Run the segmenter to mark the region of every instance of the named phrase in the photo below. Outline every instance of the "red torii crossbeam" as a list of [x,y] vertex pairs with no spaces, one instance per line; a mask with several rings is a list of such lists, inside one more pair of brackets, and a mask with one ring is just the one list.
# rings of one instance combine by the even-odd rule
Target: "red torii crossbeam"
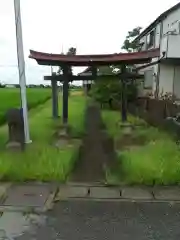
[[89,66],[94,65],[98,66],[103,65],[108,65],[125,64],[125,65],[136,64],[149,63],[152,59],[160,56],[160,48],[156,48],[151,50],[138,52],[126,53],[112,54],[82,55],[73,55],[75,56],[68,55],[56,54],[52,54],[30,50],[30,54],[29,57],[36,60],[37,61],[39,65],[45,65],[58,66],[62,64],[67,64],[73,66]]
[[[126,66],[128,65],[139,64],[150,63],[153,58],[160,58],[160,48],[156,48],[146,51],[128,53],[110,54],[83,55],[73,55],[75,56],[70,55],[54,54],[39,52],[31,50],[29,57],[36,60],[39,65],[60,66],[63,70],[63,79],[64,77],[63,86],[63,123],[67,125],[68,119],[68,85],[69,79],[73,77],[69,75],[68,71],[69,67],[74,66],[88,66],[93,67],[93,71],[92,75],[97,77],[97,66],[110,65],[121,65],[121,73],[125,75],[126,71]],[[57,81],[51,81],[52,85],[52,93],[53,105],[55,110],[54,118],[58,117],[58,106],[57,101],[58,103],[57,90]],[[122,91],[122,121],[127,121],[126,104],[126,98],[125,91]],[[122,86],[125,90],[125,79],[123,77],[121,78]]]

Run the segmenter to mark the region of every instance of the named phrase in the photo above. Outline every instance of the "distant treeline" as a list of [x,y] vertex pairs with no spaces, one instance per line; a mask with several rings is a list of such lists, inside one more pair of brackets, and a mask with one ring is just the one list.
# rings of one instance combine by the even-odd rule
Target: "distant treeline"
[[[46,85],[40,84],[38,85],[32,84],[28,85],[25,86],[28,88],[51,88],[51,85]],[[0,83],[0,88],[20,88],[20,85],[18,84],[4,84]],[[78,89],[83,87],[81,86],[70,85],[70,87],[69,85],[70,89]],[[61,88],[63,86],[57,86]]]

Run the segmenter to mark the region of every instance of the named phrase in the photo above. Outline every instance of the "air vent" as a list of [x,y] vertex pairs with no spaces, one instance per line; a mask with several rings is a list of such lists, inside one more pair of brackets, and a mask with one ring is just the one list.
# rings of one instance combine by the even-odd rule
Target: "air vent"
[[169,35],[179,35],[180,33],[180,21],[178,21],[173,24],[171,26],[168,32],[166,33]]

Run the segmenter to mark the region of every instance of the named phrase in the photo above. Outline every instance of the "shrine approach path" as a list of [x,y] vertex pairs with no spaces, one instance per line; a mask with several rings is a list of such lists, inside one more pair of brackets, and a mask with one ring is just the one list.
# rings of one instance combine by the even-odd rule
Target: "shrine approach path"
[[79,160],[77,161],[72,178],[73,182],[100,182],[104,180],[105,174],[105,168],[112,165],[114,161],[113,141],[109,138],[107,134],[101,117],[101,113],[98,104],[94,103],[89,105],[88,106],[85,115],[85,125],[86,133],[83,139]]

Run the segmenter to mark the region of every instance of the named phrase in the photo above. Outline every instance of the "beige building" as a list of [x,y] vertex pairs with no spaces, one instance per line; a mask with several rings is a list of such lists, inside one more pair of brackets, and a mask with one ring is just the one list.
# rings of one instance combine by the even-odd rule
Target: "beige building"
[[160,97],[167,93],[174,95],[178,99],[180,99],[180,2],[174,6],[163,13],[141,33],[135,40],[138,40],[142,45],[142,50],[148,50],[154,48],[160,48],[160,57],[152,60],[155,61],[159,60],[159,63],[144,69],[139,72],[144,73],[144,82],[140,84],[139,90],[139,94],[142,95],[149,93],[153,93],[153,96]]

